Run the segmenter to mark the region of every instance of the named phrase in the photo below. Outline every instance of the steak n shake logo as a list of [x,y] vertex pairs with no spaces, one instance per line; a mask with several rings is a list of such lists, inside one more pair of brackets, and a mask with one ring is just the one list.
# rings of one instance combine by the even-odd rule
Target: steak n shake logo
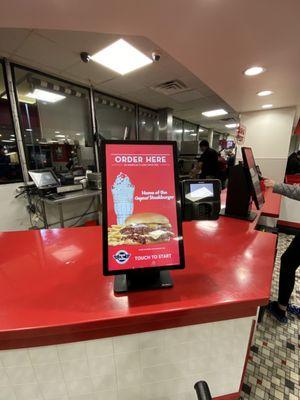
[[124,250],[119,250],[113,257],[119,265],[120,264],[125,264],[129,259],[131,255],[132,254],[130,254]]

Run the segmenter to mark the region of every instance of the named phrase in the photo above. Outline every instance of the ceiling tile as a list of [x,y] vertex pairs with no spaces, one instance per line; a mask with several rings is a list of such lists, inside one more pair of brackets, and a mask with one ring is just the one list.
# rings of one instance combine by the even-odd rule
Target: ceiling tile
[[54,68],[57,70],[62,70],[76,63],[79,57],[76,53],[68,52],[64,49],[53,42],[41,36],[32,32],[22,45],[16,50],[15,54],[28,60],[30,60],[33,66],[34,66],[37,61],[40,65],[44,65],[48,67]]
[[69,51],[79,53],[83,51],[93,54],[112,43],[120,37],[119,35],[105,34],[101,33],[85,32],[73,31],[51,30],[35,30],[38,34],[56,43],[60,46]]
[[76,77],[82,81],[88,83],[90,80],[94,84],[107,81],[112,79],[119,75],[108,69],[103,67],[100,65],[91,61],[89,63],[85,63],[79,60],[78,62],[64,70],[63,73],[70,74]]
[[171,96],[170,97],[176,101],[183,103],[189,102],[203,97],[201,93],[195,90],[190,90],[182,92],[175,94]]
[[25,29],[0,29],[0,51],[1,55],[10,55],[20,46],[21,46],[24,41],[30,33],[32,31]]

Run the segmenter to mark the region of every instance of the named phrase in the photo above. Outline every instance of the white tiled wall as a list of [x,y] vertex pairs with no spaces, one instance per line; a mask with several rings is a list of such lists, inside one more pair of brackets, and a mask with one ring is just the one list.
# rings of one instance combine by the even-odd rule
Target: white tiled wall
[[238,391],[250,333],[252,318],[239,319],[191,326],[90,341],[25,349],[0,351],[0,400],[196,400],[193,384],[202,378],[209,383],[213,396],[233,393]]

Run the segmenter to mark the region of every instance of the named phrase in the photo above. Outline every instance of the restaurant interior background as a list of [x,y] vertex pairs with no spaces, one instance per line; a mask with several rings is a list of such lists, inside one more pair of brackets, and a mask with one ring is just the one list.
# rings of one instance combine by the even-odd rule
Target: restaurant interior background
[[[3,204],[1,212],[1,230],[26,229],[30,227],[25,198],[15,198],[17,188],[23,180],[27,180],[27,171],[42,168],[53,168],[58,172],[66,171],[69,160],[89,170],[98,171],[97,139],[101,136],[109,139],[144,140],[177,140],[179,155],[184,142],[208,139],[213,148],[220,150],[220,140],[234,141],[236,124],[241,123],[247,127],[246,145],[252,145],[257,160],[266,175],[278,180],[283,179],[287,154],[299,145],[292,133],[297,114],[296,106],[260,111],[241,113],[235,110],[186,68],[148,39],[142,36],[121,36],[149,56],[154,50],[159,52],[160,60],[123,77],[93,62],[85,63],[80,59],[80,52],[85,51],[92,54],[118,39],[120,35],[83,32],[17,29],[0,29],[0,36],[0,134],[0,141],[10,159],[10,165],[5,176],[1,177],[0,193]],[[204,117],[201,112],[219,108],[227,110],[227,115],[211,118]],[[55,101],[47,101],[44,97],[34,99],[32,95],[38,89],[57,96]],[[66,216],[72,224],[73,206],[67,206]],[[82,200],[76,206],[77,211],[86,208],[86,200]],[[20,136],[14,131],[19,124]],[[15,126],[12,120],[15,111]],[[261,135],[262,128],[266,134]]]

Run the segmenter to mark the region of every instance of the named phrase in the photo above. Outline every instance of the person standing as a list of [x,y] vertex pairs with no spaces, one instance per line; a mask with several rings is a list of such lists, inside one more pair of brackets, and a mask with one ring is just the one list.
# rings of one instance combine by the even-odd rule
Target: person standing
[[218,153],[213,149],[209,145],[208,140],[202,140],[200,143],[200,149],[202,153],[200,157],[197,161],[196,165],[191,172],[192,177],[198,177],[201,179],[218,178],[219,172],[218,157]]
[[[290,303],[290,298],[294,288],[296,271],[300,264],[300,233],[294,237],[294,238],[289,246],[281,258],[279,285],[278,301],[271,301],[268,306],[268,310],[280,323],[287,323],[287,312],[295,315],[299,317],[300,315],[300,307]],[[299,200],[300,202],[300,185],[290,185],[282,183],[276,183],[272,180],[265,180],[265,186],[272,188],[274,193],[277,193],[292,199]]]

